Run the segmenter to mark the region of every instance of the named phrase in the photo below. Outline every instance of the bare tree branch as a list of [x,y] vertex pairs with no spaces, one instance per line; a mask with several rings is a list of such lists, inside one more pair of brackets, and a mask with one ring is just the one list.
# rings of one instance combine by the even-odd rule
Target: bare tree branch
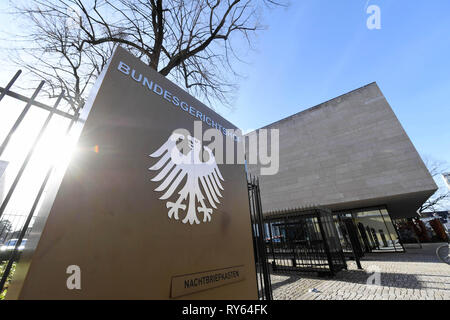
[[449,169],[450,165],[446,162],[437,160],[430,157],[424,157],[424,162],[428,169],[431,175],[435,180],[439,188],[419,209],[419,213],[426,212],[436,212],[445,209],[449,209],[445,207],[448,206],[450,199],[450,192],[445,185],[441,184],[440,176]]
[[220,101],[227,107],[236,89],[238,73],[234,70],[235,63],[241,63],[244,51],[251,48],[253,36],[260,30],[264,29],[261,23],[261,13],[265,10],[286,4],[277,1],[261,0],[31,0],[15,10],[29,25],[25,32],[26,41],[33,44],[33,48],[21,47],[16,53],[22,59],[17,59],[33,74],[48,81],[52,91],[65,88],[73,101],[82,102],[90,86],[105,65],[115,46],[120,45],[163,75],[168,76],[200,99],[210,101]]

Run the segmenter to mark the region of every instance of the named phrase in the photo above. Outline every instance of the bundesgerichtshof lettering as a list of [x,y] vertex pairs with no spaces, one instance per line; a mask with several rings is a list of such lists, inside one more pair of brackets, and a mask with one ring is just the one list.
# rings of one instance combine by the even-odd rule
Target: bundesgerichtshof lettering
[[207,115],[198,110],[193,106],[182,100],[155,82],[150,80],[141,73],[137,74],[136,70],[132,68],[123,62],[121,60],[118,65],[117,69],[124,74],[130,76],[135,81],[140,83],[149,90],[156,94],[160,96],[167,101],[172,103],[174,106],[179,107],[184,111],[189,113],[192,116],[199,119],[204,122],[208,125],[218,130],[226,136],[231,136],[235,141],[239,141],[239,137],[235,134],[233,129],[229,130],[219,123],[213,120]]

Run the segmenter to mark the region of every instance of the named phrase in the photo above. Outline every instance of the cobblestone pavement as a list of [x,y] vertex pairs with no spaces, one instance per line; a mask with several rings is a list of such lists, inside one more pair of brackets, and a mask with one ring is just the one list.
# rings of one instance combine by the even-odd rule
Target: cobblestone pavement
[[[435,253],[436,249],[440,244],[423,244],[423,249],[407,249],[407,253],[380,253],[366,254],[361,263],[364,270],[358,270],[354,261],[347,261],[348,270],[341,271],[333,278],[320,278],[311,273],[276,274],[271,276],[274,299],[289,300],[293,299],[308,300],[370,300],[374,299],[389,300],[405,300],[416,299],[421,300],[450,299],[450,266],[439,261]],[[369,276],[372,283],[378,283],[381,285],[367,284]]]

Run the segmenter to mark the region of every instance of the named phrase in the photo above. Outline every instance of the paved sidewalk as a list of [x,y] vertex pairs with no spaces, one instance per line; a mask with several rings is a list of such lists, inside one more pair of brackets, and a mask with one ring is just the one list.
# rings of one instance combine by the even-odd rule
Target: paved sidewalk
[[[309,273],[295,274],[276,274],[271,276],[274,299],[289,300],[293,299],[320,300],[365,300],[380,299],[384,300],[413,299],[425,300],[434,299],[450,299],[450,265],[440,262],[434,253],[439,244],[423,244],[423,249],[407,249],[407,253],[381,253],[367,254],[361,262],[364,270],[358,270],[355,263],[351,261],[347,261],[348,269],[341,271],[333,278],[319,278],[314,274]],[[379,285],[367,285],[368,278]],[[316,289],[312,293],[310,289]]]

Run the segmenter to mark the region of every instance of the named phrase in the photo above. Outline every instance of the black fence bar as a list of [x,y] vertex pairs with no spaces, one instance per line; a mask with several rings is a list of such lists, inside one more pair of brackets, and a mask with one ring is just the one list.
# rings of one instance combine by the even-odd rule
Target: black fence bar
[[[11,97],[24,102],[30,102],[30,98],[27,97],[12,91],[10,91],[5,88],[0,87],[0,92],[2,95],[5,94]],[[52,107],[49,106],[41,102],[35,101],[31,101],[31,106],[35,106],[48,111],[52,111]],[[73,119],[74,115],[60,110],[55,110],[54,112],[55,114],[69,119]],[[71,104],[73,104],[72,101]]]
[[48,115],[38,134],[35,139],[22,164],[5,198],[0,207],[0,219],[5,211],[5,209],[9,202],[22,176],[22,175],[28,164],[30,159],[34,153],[36,147],[43,135],[48,125],[54,114],[54,110],[56,110],[65,92],[62,92],[59,96],[54,105],[51,112]]
[[336,227],[331,216],[331,211],[319,208],[300,208],[268,213],[264,217],[264,221],[268,227],[271,235],[266,242],[267,253],[271,253],[268,258],[273,267],[273,272],[284,272],[289,271],[300,272],[309,271],[321,274],[333,275],[340,270],[347,268],[340,241],[337,235]]
[[[13,264],[18,258],[19,253],[20,253],[19,249],[21,245],[25,235],[28,229],[29,225],[41,198],[52,172],[53,172],[55,165],[52,165],[48,170],[42,183],[35,199],[32,207],[23,226],[18,239],[12,252],[7,265],[3,273],[2,277],[0,281],[0,293],[3,292],[5,285],[12,268]],[[78,120],[80,107],[76,111],[75,116],[69,124],[64,135],[68,136],[69,133],[74,124]],[[51,118],[52,114],[50,114],[47,119],[46,123],[42,129],[40,134],[42,134]],[[56,109],[60,102],[63,95],[63,92],[59,97],[54,106],[54,109]],[[39,141],[39,138],[35,139]]]
[[256,197],[257,211],[256,211],[258,219],[258,227],[260,231],[260,235],[258,244],[261,255],[262,274],[264,279],[264,284],[265,300],[273,300],[270,273],[270,269],[267,261],[266,254],[266,250],[265,241],[266,237],[264,225],[262,206],[261,198],[260,194],[259,179],[255,178],[256,191],[255,195]]
[[14,124],[5,138],[1,146],[0,147],[0,155],[1,157],[12,136],[19,126],[28,112],[33,102],[45,83],[44,81],[41,81],[37,88],[35,90],[32,96],[27,103],[25,107],[19,116],[16,120]]
[[41,186],[39,190],[38,194],[28,215],[24,225],[22,228],[18,239],[13,250],[12,249],[11,255],[8,260],[8,264],[3,272],[2,277],[0,281],[0,292],[3,292],[6,282],[10,274],[14,262],[18,260],[19,254],[20,253],[19,249],[21,245],[27,231],[32,218],[34,214],[43,192],[50,176],[53,168],[49,169]]
[[256,177],[248,176],[247,181],[249,196],[249,200],[251,220],[252,224],[253,240],[255,259],[255,265],[258,289],[258,298],[262,300],[272,300],[272,292],[270,276],[270,269],[267,262],[265,241],[266,237],[264,228],[262,210],[259,186],[259,182]]
[[[15,92],[11,91],[11,87],[16,83],[21,73],[20,69],[9,82],[5,88],[0,88],[0,101],[5,103],[3,97],[8,96],[19,101],[27,103],[2,142],[0,148],[0,157],[13,140],[12,137],[19,128],[24,125],[23,120],[32,106],[40,108],[49,112],[39,131],[32,139],[31,145],[27,151],[24,160],[14,160],[19,169],[15,172],[5,197],[0,205],[0,244],[3,247],[0,256],[0,261],[4,267],[0,281],[0,294],[3,294],[8,282],[12,274],[14,263],[18,260],[27,240],[27,235],[31,230],[38,205],[42,197],[48,181],[54,169],[55,165],[50,165],[42,170],[47,170],[43,180],[35,182],[40,183],[40,188],[30,201],[31,208],[26,214],[15,212],[13,207],[10,213],[4,213],[14,194],[20,194],[21,190],[19,183],[25,171],[28,167],[36,150],[52,119],[56,115],[70,119],[69,125],[65,128],[61,128],[61,134],[67,136],[74,125],[78,120],[81,107],[75,108],[70,99],[65,96],[63,91],[57,96],[53,107],[35,100],[42,89],[45,81],[41,81],[30,97],[23,96]],[[62,111],[58,109],[63,99],[68,101],[71,107],[70,113]],[[0,105],[0,116],[4,111]],[[18,164],[17,161],[23,161]]]
[[[333,259],[331,255],[331,251],[330,249],[329,242],[327,241],[323,241],[323,244],[328,262],[330,267],[330,274],[333,275],[335,274],[335,267]],[[322,236],[322,239],[327,239],[327,235],[324,229],[324,221],[321,220],[320,212],[315,211],[317,212],[317,217],[319,224],[318,222],[320,232]]]
[[18,78],[22,72],[21,70],[18,70],[16,73],[7,85],[2,91],[1,89],[0,100],[1,101],[4,97],[9,91],[9,90]]
[[340,230],[342,234],[342,239],[341,243],[344,242],[345,246],[345,250],[344,254],[351,259],[354,259],[357,265],[358,269],[363,269],[360,262],[360,258],[364,256],[364,251],[361,245],[358,235],[358,231],[356,226],[354,223],[352,218],[348,217],[344,217],[340,215],[335,215],[337,226]]

